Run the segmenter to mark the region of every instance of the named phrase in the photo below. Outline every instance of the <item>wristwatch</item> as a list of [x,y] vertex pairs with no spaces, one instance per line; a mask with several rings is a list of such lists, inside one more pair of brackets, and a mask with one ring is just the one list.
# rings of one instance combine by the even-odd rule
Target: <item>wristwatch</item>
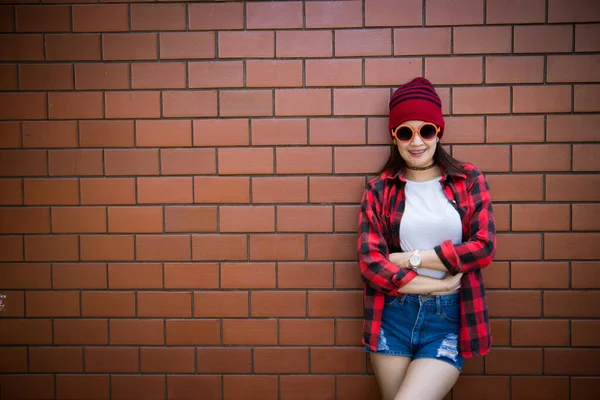
[[420,266],[422,261],[419,252],[419,250],[417,250],[410,256],[409,261],[410,268],[416,271],[417,271]]

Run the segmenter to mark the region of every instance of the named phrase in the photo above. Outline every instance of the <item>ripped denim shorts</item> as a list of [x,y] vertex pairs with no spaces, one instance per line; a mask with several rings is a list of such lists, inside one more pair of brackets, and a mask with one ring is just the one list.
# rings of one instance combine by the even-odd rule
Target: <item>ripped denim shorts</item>
[[[413,359],[430,358],[446,362],[454,366],[461,372],[464,361],[464,358],[458,355],[458,338],[460,322],[460,293],[454,293],[447,295],[428,295],[406,294],[399,296],[386,296],[381,326],[376,353],[409,357]],[[366,352],[372,352],[368,348],[364,348]]]

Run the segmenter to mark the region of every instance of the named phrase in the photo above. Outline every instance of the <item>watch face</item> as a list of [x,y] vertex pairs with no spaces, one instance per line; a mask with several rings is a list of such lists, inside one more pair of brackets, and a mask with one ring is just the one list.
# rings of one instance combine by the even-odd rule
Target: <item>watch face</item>
[[409,260],[412,266],[418,266],[420,264],[421,260],[420,256],[414,255],[412,255]]

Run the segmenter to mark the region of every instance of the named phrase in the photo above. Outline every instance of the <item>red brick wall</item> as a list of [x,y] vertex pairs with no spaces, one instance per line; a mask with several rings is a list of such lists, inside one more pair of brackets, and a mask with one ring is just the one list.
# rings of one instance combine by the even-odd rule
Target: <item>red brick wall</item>
[[382,166],[390,140],[385,128],[390,91],[414,76],[424,75],[438,87],[447,119],[445,142],[457,158],[477,163],[486,173],[492,190],[499,232],[496,262],[485,271],[495,346],[487,358],[470,360],[449,399],[592,399],[600,390],[600,4],[594,0],[407,0],[271,2],[124,3],[58,0],[0,4],[0,287],[6,306],[0,317],[0,398],[18,399],[378,399],[378,390],[367,358],[360,345],[362,288],[355,253],[358,201],[367,178]]

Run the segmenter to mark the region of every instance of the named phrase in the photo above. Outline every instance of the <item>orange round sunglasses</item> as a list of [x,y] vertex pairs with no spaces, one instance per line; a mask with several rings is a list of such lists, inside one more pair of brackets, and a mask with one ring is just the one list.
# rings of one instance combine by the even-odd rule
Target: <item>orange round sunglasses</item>
[[415,130],[412,126],[408,125],[400,125],[395,128],[391,131],[392,136],[397,140],[403,142],[409,142],[413,140],[415,134],[419,135],[423,141],[430,141],[436,138],[440,131],[440,128],[433,124],[428,122],[426,122],[421,125]]

